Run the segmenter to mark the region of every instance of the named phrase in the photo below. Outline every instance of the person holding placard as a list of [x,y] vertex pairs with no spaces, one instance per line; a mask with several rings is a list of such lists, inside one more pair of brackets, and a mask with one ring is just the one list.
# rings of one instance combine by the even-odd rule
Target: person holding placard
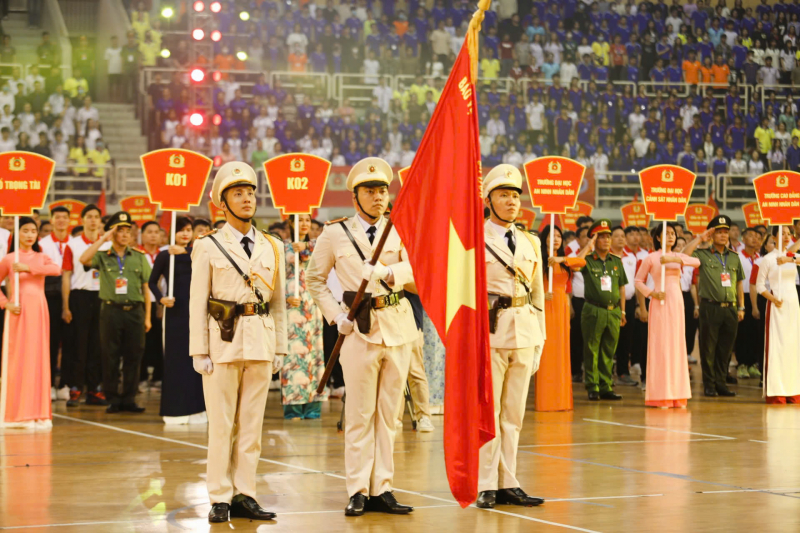
[[257,503],[257,468],[261,451],[263,419],[275,358],[287,354],[284,254],[281,242],[256,229],[252,223],[257,204],[255,193],[257,183],[256,172],[244,162],[229,162],[219,168],[212,184],[212,202],[223,209],[227,223],[222,229],[207,234],[196,241],[191,254],[192,268],[189,301],[189,351],[195,371],[201,374],[208,420],[207,490],[212,507],[208,515],[209,523],[227,522],[231,518],[244,518],[252,520],[272,520],[277,516]]
[[[720,215],[712,219],[707,226],[707,231],[695,237],[685,248],[684,253],[700,259],[698,288],[700,301],[699,318],[699,344],[705,396],[712,397],[720,396],[731,397],[737,394],[729,390],[726,383],[729,363],[737,335],[738,323],[743,320],[745,311],[743,283],[744,273],[739,255],[728,247],[729,237],[730,218],[725,215]],[[712,246],[707,249],[698,249],[698,245],[701,241],[705,242],[712,241]]]
[[[378,263],[373,267],[369,262],[374,249],[380,243],[386,224],[385,215],[389,200],[388,188],[393,178],[392,166],[380,158],[367,157],[353,166],[346,180],[346,188],[353,193],[355,217],[330,221],[318,239],[306,273],[307,288],[328,322],[337,324],[340,335],[344,335],[340,358],[347,390],[345,409],[345,480],[349,501],[345,509],[345,516],[360,516],[369,511],[393,514],[409,514],[414,508],[399,503],[392,492],[394,469],[394,444],[398,411],[408,374],[412,349],[419,339],[412,309],[404,290],[415,290],[410,262],[396,229],[392,228],[386,240]],[[354,321],[348,320],[348,303],[352,305],[363,280],[369,281]],[[333,267],[343,290],[344,303],[340,304],[326,283]]]
[[[635,278],[640,318],[648,323],[648,336],[647,365],[649,376],[645,393],[645,406],[667,408],[676,407],[685,408],[691,395],[685,335],[684,304],[680,281],[682,267],[700,267],[700,260],[672,251],[676,241],[676,224],[667,222],[665,247],[661,242],[664,222],[651,231],[655,249],[640,265]],[[648,275],[653,277],[653,287],[661,287],[662,270],[661,265],[665,265],[665,288],[664,292],[651,289],[647,284]],[[648,308],[644,303],[647,297],[664,302],[663,306],[652,303]]]
[[594,252],[586,257],[586,265],[581,269],[585,285],[585,301],[581,316],[581,321],[584,343],[584,380],[589,400],[621,400],[623,397],[613,392],[613,359],[618,341],[620,328],[626,324],[625,297],[624,287],[629,282],[621,259],[610,252],[611,242],[611,222],[604,218],[594,223],[590,229],[590,233],[594,247]]
[[8,282],[8,299],[0,290],[0,306],[10,313],[4,333],[2,358],[7,359],[6,368],[7,374],[3,376],[5,411],[0,427],[29,428],[48,430],[52,427],[49,350],[49,317],[44,288],[46,276],[58,276],[62,269],[42,252],[37,242],[38,226],[32,217],[21,217],[19,221],[19,255],[15,254],[13,248],[0,262],[0,282],[19,273],[19,305],[15,304],[14,283]]
[[[322,327],[322,315],[307,289],[306,272],[316,241],[310,240],[311,216],[306,214],[297,216],[300,242],[291,242],[287,240],[283,242],[286,261],[286,287],[288,352],[280,369],[283,410],[285,419],[320,419],[322,401],[328,401],[328,389],[321,395],[313,395],[324,372],[325,366]],[[295,254],[299,254],[300,272],[295,272]],[[295,235],[293,227],[290,234]],[[293,226],[290,218],[288,224]]]
[[[800,246],[800,241],[791,246],[791,234],[789,226],[773,226],[772,235],[777,238],[778,232],[783,231],[782,241],[783,251],[776,248],[764,257],[759,266],[756,285],[757,292],[768,301],[765,315],[766,329],[764,360],[763,393],[767,404],[800,404],[800,330],[797,326],[800,322],[800,305],[795,288],[795,280],[800,259],[793,251]],[[770,289],[765,285],[768,279]]]
[[521,205],[522,176],[516,166],[501,164],[492,169],[484,180],[484,205],[490,209],[490,216],[484,226],[486,253],[487,287],[490,306],[489,321],[494,403],[494,422],[496,437],[480,448],[477,508],[494,508],[498,503],[528,507],[544,504],[544,499],[527,495],[521,488],[516,475],[518,443],[523,421],[531,376],[537,372],[546,337],[545,298],[543,280],[544,265],[541,258],[541,243],[538,238],[513,226]]

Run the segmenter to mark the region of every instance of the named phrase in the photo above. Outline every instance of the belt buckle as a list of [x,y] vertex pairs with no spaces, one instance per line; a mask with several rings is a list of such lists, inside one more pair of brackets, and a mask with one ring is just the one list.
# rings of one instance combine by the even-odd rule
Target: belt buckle
[[607,305],[606,307],[608,311],[613,310],[617,307],[614,305]]
[[122,306],[123,311],[129,312],[128,311],[132,310],[133,306],[131,305],[124,305],[126,306]]
[[246,316],[251,316],[255,314],[255,303],[249,302],[243,304],[244,313],[242,313]]
[[388,305],[393,306],[398,304],[399,302],[399,294],[397,293],[393,293],[387,296],[388,301]]
[[721,308],[726,308],[730,306],[730,304],[726,302],[723,302],[719,304]]

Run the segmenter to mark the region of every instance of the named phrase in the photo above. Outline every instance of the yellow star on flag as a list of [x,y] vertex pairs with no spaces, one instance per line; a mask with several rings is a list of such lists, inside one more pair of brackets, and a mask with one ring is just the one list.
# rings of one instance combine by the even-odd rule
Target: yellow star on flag
[[475,249],[466,250],[455,228],[451,218],[448,247],[448,257],[447,278],[448,282],[446,302],[446,331],[449,331],[450,324],[455,317],[461,306],[465,306],[476,311],[476,278]]

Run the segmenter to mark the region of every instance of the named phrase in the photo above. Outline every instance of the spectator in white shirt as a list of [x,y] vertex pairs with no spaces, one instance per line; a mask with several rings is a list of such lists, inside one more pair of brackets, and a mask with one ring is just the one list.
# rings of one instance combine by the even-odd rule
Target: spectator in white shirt
[[491,111],[491,117],[486,126],[487,134],[492,137],[495,137],[499,135],[506,135],[506,130],[504,122],[500,120],[498,111]]
[[38,67],[37,65],[32,65],[28,74],[25,79],[25,86],[27,93],[33,92],[35,82],[38,81],[41,87],[45,87],[45,81],[44,77],[39,74]]
[[267,112],[267,108],[261,105],[259,115],[254,119],[252,123],[256,130],[256,134],[258,138],[263,138],[266,134],[267,130],[274,127],[274,121],[268,116]]
[[385,115],[389,113],[393,92],[389,84],[390,79],[387,75],[386,77],[381,77],[378,86],[374,88],[372,93],[375,98],[377,98],[378,106]]
[[681,107],[680,111],[683,127],[687,133],[693,123],[694,116],[697,115],[699,111],[697,107],[687,100],[687,102]]
[[31,107],[30,103],[26,102],[23,106],[22,112],[17,114],[17,118],[21,121],[21,126],[26,132],[34,122],[34,116]]
[[757,150],[753,150],[752,154],[751,159],[748,164],[748,174],[750,175],[748,179],[750,183],[758,176],[764,173],[764,163],[761,161],[760,156]]
[[2,91],[0,91],[0,109],[4,109],[7,104],[11,112],[14,112],[15,102],[14,94],[10,86],[7,82],[2,84]]
[[569,86],[573,78],[578,78],[578,71],[576,66],[570,57],[566,57],[564,62],[560,65],[560,77],[562,82],[565,86]]
[[316,136],[312,140],[310,150],[309,148],[309,153],[323,159],[328,159],[332,153],[327,149],[321,145],[319,140]]
[[648,149],[651,142],[646,136],[646,130],[642,129],[639,136],[633,143],[633,147],[636,153],[637,157],[642,158],[647,154]]
[[639,136],[640,131],[642,131],[646,118],[645,116],[638,107],[635,107],[633,113],[630,114],[628,118],[628,132],[631,138],[637,139]]
[[512,145],[510,149],[506,153],[503,157],[503,163],[511,165],[517,168],[521,168],[524,162],[522,154],[517,150],[516,146]]
[[64,141],[64,137],[62,131],[55,131],[55,142],[51,143],[50,147],[52,158],[56,163],[55,172],[59,175],[67,175],[68,173],[67,165],[69,154],[69,145]]
[[380,64],[376,57],[374,52],[370,50],[363,62],[364,83],[371,85],[377,85],[379,80],[378,75],[380,68]]
[[11,127],[12,122],[15,117],[11,111],[11,106],[8,104],[4,104],[2,107],[2,113],[0,116],[0,127]]
[[544,128],[544,120],[545,108],[541,101],[538,93],[534,93],[531,101],[525,107],[529,127],[534,133],[534,139]]
[[597,179],[606,181],[607,177],[605,174],[608,170],[608,166],[609,162],[608,157],[604,152],[603,144],[597,144],[596,153],[590,157],[590,164],[594,169]]
[[481,155],[484,157],[489,155],[491,152],[491,148],[494,142],[494,137],[488,135],[487,131],[485,126],[481,126],[479,139]]
[[99,123],[99,112],[92,104],[92,100],[90,96],[86,96],[84,99],[84,105],[77,112],[77,117],[79,132],[84,132],[88,120],[93,120]]
[[293,32],[288,36],[286,43],[290,49],[294,48],[295,49],[299,48],[301,55],[306,54],[308,43],[308,39],[302,31],[301,25],[299,23],[295,23]]
[[0,153],[5,152],[14,151],[16,148],[16,141],[11,135],[11,131],[9,127],[3,126],[0,130]]
[[779,81],[779,70],[773,66],[772,56],[767,56],[765,59],[765,66],[759,69],[758,78],[764,86],[771,86],[778,85]]
[[413,162],[416,152],[411,149],[411,144],[407,141],[403,143],[403,152],[400,159],[400,166],[403,168],[410,166]]
[[747,161],[743,160],[743,155],[741,150],[736,150],[734,158],[729,163],[728,168],[730,173],[734,175],[748,175],[748,166]]
[[111,46],[106,49],[104,55],[107,65],[107,70],[109,86],[109,95],[112,101],[119,101],[122,96],[122,61],[121,54],[122,50],[118,43],[118,36],[111,36]]
[[232,154],[236,161],[243,161],[242,145],[242,141],[237,128],[232,128],[229,137],[226,141],[230,147],[230,153]]
[[67,105],[67,101],[66,97],[63,93],[63,89],[61,85],[59,85],[55,88],[55,92],[51,94],[48,98],[48,103],[50,104],[53,114],[57,115],[61,115]]
[[85,135],[84,134],[87,151],[95,150],[97,141],[103,136],[96,121],[90,119],[87,124]]
[[383,149],[379,157],[383,159],[388,162],[390,166],[395,167],[400,166],[400,161],[401,157],[399,153],[393,150],[390,143],[387,141],[384,145]]
[[388,140],[390,147],[391,151],[399,154],[402,150],[403,136],[399,129],[399,124],[395,123],[392,130],[388,136]]

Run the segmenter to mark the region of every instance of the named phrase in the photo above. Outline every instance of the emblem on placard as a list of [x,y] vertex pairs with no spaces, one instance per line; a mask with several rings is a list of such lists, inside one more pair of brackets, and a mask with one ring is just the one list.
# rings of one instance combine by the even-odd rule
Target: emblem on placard
[[697,214],[701,214],[703,211],[704,210],[700,207],[696,207],[695,210],[695,211]]
[[14,157],[9,160],[9,171],[25,171],[25,162],[24,158],[20,157]]
[[183,155],[179,154],[175,154],[170,157],[169,162],[169,166],[172,168],[184,168],[185,164],[185,159]]
[[548,173],[551,174],[560,174],[561,172],[561,166],[560,162],[556,161],[552,161],[548,167]]
[[637,205],[633,206],[633,212],[635,213],[639,213],[641,210],[641,206]]
[[789,181],[788,177],[781,175],[776,178],[776,187],[784,188],[789,186]]
[[664,170],[662,173],[661,178],[663,182],[668,183],[674,181],[674,175],[672,171],[670,170]]
[[303,159],[298,158],[296,159],[292,159],[291,163],[290,164],[290,170],[293,172],[304,172],[305,170],[305,163]]

